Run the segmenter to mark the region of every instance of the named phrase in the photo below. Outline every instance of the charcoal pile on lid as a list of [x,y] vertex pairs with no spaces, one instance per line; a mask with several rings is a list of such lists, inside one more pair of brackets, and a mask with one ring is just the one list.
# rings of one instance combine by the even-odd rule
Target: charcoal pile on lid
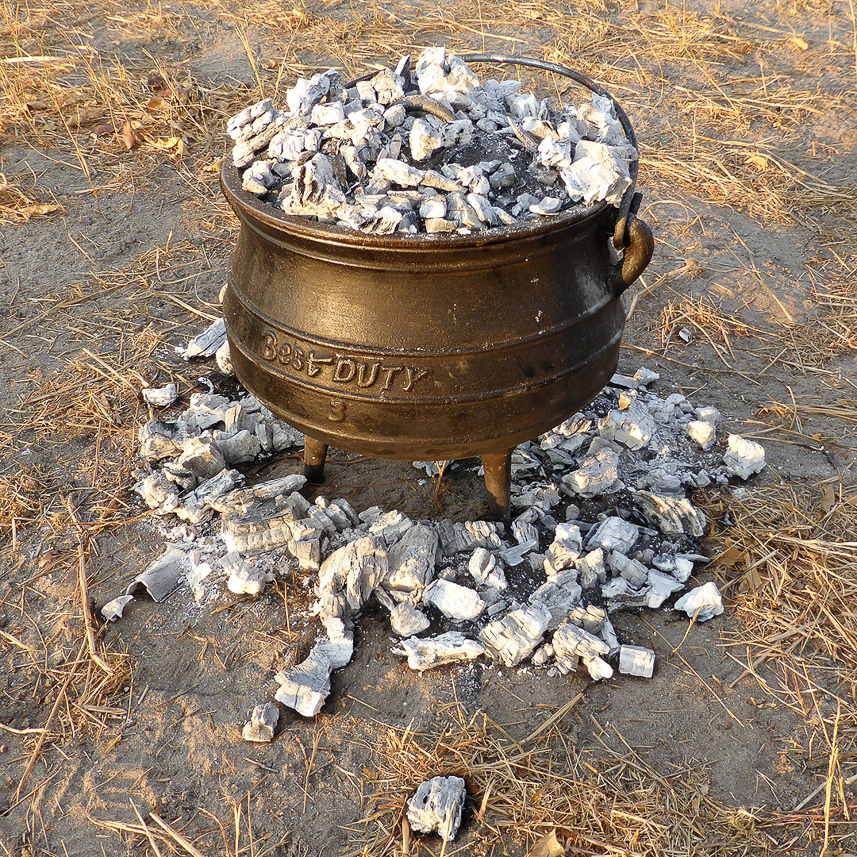
[[285,109],[278,109],[269,98],[247,108],[228,121],[227,132],[234,142],[232,161],[242,172],[242,188],[284,212],[373,234],[465,234],[551,216],[604,201],[617,206],[631,183],[631,164],[638,159],[617,118],[612,99],[593,93],[589,102],[551,106],[551,101],[523,91],[519,80],[480,79],[464,60],[439,47],[425,50],[413,64],[407,55],[395,66],[345,86],[334,69],[300,80],[287,92]]
[[[347,666],[355,650],[354,625],[368,620],[368,607],[377,605],[397,643],[391,649],[412,670],[421,672],[448,664],[489,658],[501,669],[536,669],[563,676],[578,669],[597,681],[614,677],[614,669],[631,677],[651,678],[657,669],[656,654],[633,639],[621,640],[610,619],[619,611],[674,610],[699,623],[720,615],[724,608],[717,585],[691,580],[707,560],[700,548],[708,520],[693,498],[695,489],[730,490],[730,479],[744,481],[765,466],[764,449],[757,443],[723,431],[717,408],[695,405],[679,393],[661,394],[658,374],[641,368],[632,376],[617,374],[591,405],[533,441],[520,444],[512,455],[511,525],[490,521],[415,520],[400,511],[372,507],[356,511],[346,499],[306,499],[300,492],[307,480],[296,473],[249,485],[245,469],[302,444],[303,438],[242,390],[235,398],[216,391],[192,394],[183,412],[141,426],[138,494],[164,522],[167,550],[102,609],[105,618],[117,620],[131,600],[145,595],[163,601],[184,583],[200,607],[231,593],[260,597],[273,580],[287,580],[305,589],[315,605],[306,621],[319,627],[314,647],[294,651],[294,661],[275,673],[277,701],[306,717],[319,713],[331,691],[331,673]],[[276,722],[269,708],[258,707],[247,726],[247,740],[269,740]],[[436,463],[413,462],[419,472],[437,473]],[[472,459],[454,466],[477,468]]]

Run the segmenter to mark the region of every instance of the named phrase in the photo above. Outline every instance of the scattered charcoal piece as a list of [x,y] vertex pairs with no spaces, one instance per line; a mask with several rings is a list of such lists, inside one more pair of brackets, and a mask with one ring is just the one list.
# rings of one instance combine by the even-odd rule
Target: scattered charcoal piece
[[451,841],[456,835],[460,825],[466,795],[465,782],[462,778],[455,776],[446,777],[438,776],[421,784],[407,803],[407,818],[413,832],[432,833],[436,831],[445,842]]
[[269,702],[264,704],[255,706],[251,714],[251,719],[243,726],[242,735],[244,740],[250,742],[267,743],[273,740],[275,730],[279,720],[280,713],[278,707],[273,703]]
[[187,554],[176,547],[169,547],[136,578],[129,585],[126,591],[126,595],[134,595],[143,589],[158,603],[165,601],[181,584],[188,570],[189,562]]
[[434,606],[446,617],[455,620],[462,621],[475,619],[482,613],[486,605],[475,590],[443,579],[437,579],[427,586],[423,594],[423,603]]
[[414,637],[402,641],[399,648],[393,651],[407,656],[409,669],[421,672],[434,667],[465,660],[473,660],[485,654],[485,647],[477,641],[465,637],[462,633],[453,631],[428,638],[421,639]]
[[134,595],[126,594],[117,597],[103,605],[100,612],[107,621],[115,621],[122,617],[124,609],[130,602],[134,600]]
[[735,434],[728,434],[728,448],[723,459],[728,475],[737,477],[746,480],[752,475],[761,471],[765,466],[765,449],[759,444]]
[[621,645],[619,653],[619,673],[644,678],[652,678],[655,664],[655,652],[649,648]]
[[683,610],[690,618],[694,618],[698,622],[704,622],[723,613],[724,609],[720,592],[713,582],[709,582],[692,590],[680,598],[674,605],[676,610]]

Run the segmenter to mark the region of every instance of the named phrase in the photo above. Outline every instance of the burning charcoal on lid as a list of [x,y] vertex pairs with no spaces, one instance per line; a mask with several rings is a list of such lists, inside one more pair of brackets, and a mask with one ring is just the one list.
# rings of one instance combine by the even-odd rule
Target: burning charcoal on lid
[[[519,81],[482,80],[464,60],[439,48],[425,49],[416,61],[413,75],[387,68],[345,89],[333,69],[300,79],[288,91],[282,111],[269,98],[239,112],[226,125],[234,144],[232,163],[242,171],[242,189],[295,215],[369,233],[388,234],[398,231],[439,235],[452,232],[463,234],[517,224],[531,218],[546,218],[604,201],[617,206],[629,185],[637,153],[617,119],[612,101],[595,93],[578,105],[565,105],[521,91]],[[403,227],[360,214],[359,196],[393,188],[420,186],[450,191],[465,190],[475,197],[451,212],[423,215]],[[327,161],[340,161],[351,177],[333,182]],[[518,197],[518,206],[509,212],[499,194],[508,202]],[[548,196],[539,190],[551,186]]]

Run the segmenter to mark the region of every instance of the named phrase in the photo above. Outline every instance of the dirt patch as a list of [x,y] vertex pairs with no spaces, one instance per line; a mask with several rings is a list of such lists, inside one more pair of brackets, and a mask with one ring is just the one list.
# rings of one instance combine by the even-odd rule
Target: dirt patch
[[[570,11],[541,3],[376,7],[335,3],[147,6],[69,3],[41,10],[6,5],[2,22],[0,198],[0,539],[0,850],[7,855],[188,853],[176,832],[207,856],[441,853],[437,838],[403,840],[402,807],[421,776],[461,773],[470,792],[462,833],[446,854],[520,855],[554,827],[569,854],[830,854],[852,849],[857,711],[854,682],[855,356],[854,145],[855,23],[848,3],[796,2],[755,9],[744,3],[617,4],[586,1]],[[162,539],[131,491],[142,383],[176,382],[185,401],[214,366],[183,363],[173,351],[215,317],[237,226],[216,185],[226,119],[259,96],[281,97],[296,77],[333,65],[355,74],[427,45],[526,54],[578,68],[615,92],[639,134],[642,212],[659,242],[651,267],[631,292],[620,372],[644,365],[661,373],[659,396],[675,391],[719,407],[730,427],[765,444],[769,468],[742,492],[708,496],[713,562],[701,579],[716,577],[727,595],[727,614],[702,626],[653,611],[616,620],[623,639],[658,650],[656,677],[591,685],[581,673],[562,678],[482,664],[412,674],[393,653],[381,614],[358,625],[354,661],[335,675],[329,702],[314,721],[284,712],[276,742],[255,748],[239,737],[250,708],[273,695],[273,672],[304,657],[315,640],[310,577],[301,575],[251,601],[224,594],[202,609],[183,588],[162,605],[139,600],[119,623],[98,631],[109,674],[87,656],[78,586],[78,535],[67,512],[70,497],[84,526],[89,593],[98,606],[126,585],[161,550]],[[420,518],[467,520],[483,512],[482,482],[467,466],[448,470],[441,485],[406,463],[368,461],[332,451],[327,496],[344,496],[359,510],[376,504]],[[294,456],[256,475],[298,470]]]

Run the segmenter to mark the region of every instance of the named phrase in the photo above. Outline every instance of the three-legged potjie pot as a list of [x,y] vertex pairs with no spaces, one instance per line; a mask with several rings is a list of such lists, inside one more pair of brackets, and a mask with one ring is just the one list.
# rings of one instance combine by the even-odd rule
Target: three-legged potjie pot
[[[654,248],[650,231],[634,214],[639,201],[632,183],[619,208],[601,202],[537,221],[466,236],[376,236],[281,213],[242,190],[239,172],[227,161],[221,175],[222,189],[240,221],[240,235],[233,255],[224,311],[234,369],[242,384],[276,414],[306,434],[305,464],[309,481],[321,481],[327,445],[379,458],[437,461],[482,456],[491,511],[508,514],[510,455],[515,446],[556,426],[593,399],[615,371],[625,318],[620,295],[646,267]],[[542,68],[571,77],[601,95],[610,94],[575,71],[533,60],[465,56],[466,61],[503,61]],[[637,144],[629,121],[615,100],[616,111],[632,146]]]

